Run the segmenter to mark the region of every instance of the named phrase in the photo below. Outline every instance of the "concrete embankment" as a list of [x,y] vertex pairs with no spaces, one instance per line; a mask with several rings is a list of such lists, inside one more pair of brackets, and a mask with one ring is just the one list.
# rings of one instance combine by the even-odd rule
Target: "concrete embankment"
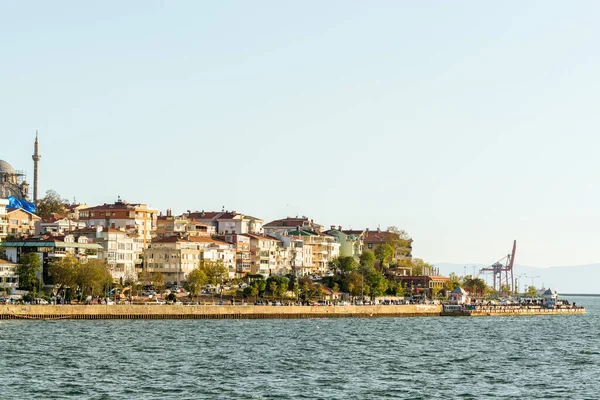
[[442,312],[440,316],[522,316],[555,315],[569,315],[586,314],[586,310],[582,308],[547,309],[539,308],[528,309],[526,308],[508,309],[496,308],[498,309],[480,310],[470,310],[455,312]]
[[439,316],[442,310],[442,306],[434,305],[388,305],[366,306],[259,306],[249,305],[243,306],[219,305],[2,305],[0,309],[0,319],[286,319],[309,318],[376,317],[421,316]]

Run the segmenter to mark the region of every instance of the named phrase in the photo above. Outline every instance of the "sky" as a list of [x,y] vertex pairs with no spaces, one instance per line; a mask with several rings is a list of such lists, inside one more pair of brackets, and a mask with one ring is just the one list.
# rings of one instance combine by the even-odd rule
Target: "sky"
[[102,1],[0,1],[0,158],[33,177],[32,151],[35,131],[39,130],[41,151],[40,193],[53,189],[64,197],[93,205],[114,202],[119,195],[125,200],[179,213],[189,210],[232,210],[269,220],[302,214],[325,226],[334,225],[357,229],[398,226],[414,238],[414,256],[431,262],[492,263],[509,253],[514,239],[518,242],[516,261],[522,265],[542,266],[598,263],[599,135],[600,54],[598,50],[600,3],[596,1],[340,1]]

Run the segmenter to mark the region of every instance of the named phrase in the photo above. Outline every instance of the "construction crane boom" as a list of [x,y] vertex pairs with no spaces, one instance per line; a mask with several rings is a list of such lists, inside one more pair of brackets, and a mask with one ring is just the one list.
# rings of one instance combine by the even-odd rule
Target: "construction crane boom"
[[503,287],[508,287],[511,294],[514,293],[514,279],[513,270],[516,251],[516,240],[514,240],[512,252],[502,259],[488,267],[480,269],[480,272],[493,272],[493,281],[494,289],[498,293],[502,292]]

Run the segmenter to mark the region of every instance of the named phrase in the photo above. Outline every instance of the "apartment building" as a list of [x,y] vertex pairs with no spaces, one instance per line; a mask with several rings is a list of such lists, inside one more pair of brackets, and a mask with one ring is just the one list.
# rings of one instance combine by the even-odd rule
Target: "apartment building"
[[189,213],[185,215],[189,219],[204,223],[205,224],[214,227],[218,235],[239,234],[244,234],[248,233],[259,234],[263,234],[263,220],[258,218],[238,213],[236,211],[206,212],[202,211],[198,212]]
[[174,216],[171,214],[171,210],[167,210],[166,215],[160,214],[157,219],[157,228],[156,233],[157,237],[176,236],[176,235],[185,236],[211,236],[216,234],[216,229],[214,226],[210,226],[200,221],[188,218],[186,215]]
[[148,272],[158,272],[163,274],[166,283],[179,285],[186,280],[189,273],[199,266],[200,261],[212,261],[210,262],[222,261],[228,269],[230,276],[235,276],[235,251],[232,245],[222,240],[199,236],[180,237],[178,236],[168,236],[161,238],[156,238],[144,252],[144,257],[146,265],[145,270]]
[[92,242],[101,246],[97,253],[98,258],[106,263],[114,280],[122,284],[127,281],[133,281],[137,280],[137,276],[136,265],[141,265],[141,259],[142,249],[134,239],[130,235],[123,231],[105,227],[99,225],[93,228],[86,228],[78,230],[73,233],[75,237],[83,236],[88,238],[90,243]]
[[322,275],[329,272],[328,263],[336,257],[340,256],[340,243],[338,243],[336,237],[329,235],[325,233],[302,229],[288,231],[288,235],[293,238],[298,239],[303,241],[305,246],[309,246],[312,247],[312,266],[311,273]]
[[288,217],[281,219],[272,221],[264,225],[263,227],[265,234],[272,235],[287,235],[288,231],[293,230],[300,229],[304,229],[311,230],[317,232],[322,231],[323,225],[315,224],[313,220],[305,216],[301,217]]
[[337,242],[340,244],[340,255],[345,257],[350,256],[354,257],[358,259],[363,250],[364,245],[363,240],[365,230],[343,230],[342,226],[336,227],[331,225],[331,229],[325,232],[325,233],[335,237]]
[[35,224],[42,219],[34,214],[20,208],[14,208],[10,209],[7,209],[8,229],[8,235],[16,237],[24,237],[33,236],[35,233]]
[[105,204],[80,210],[79,213],[80,220],[86,222],[87,227],[91,227],[100,226],[115,229],[122,230],[130,234],[142,249],[146,248],[155,234],[157,227],[157,222],[158,210],[153,209],[144,204],[139,203],[135,204],[124,201],[119,198],[114,204]]
[[51,215],[35,222],[35,235],[39,235],[48,233],[49,234],[61,235],[87,227],[85,222],[76,220],[54,213]]

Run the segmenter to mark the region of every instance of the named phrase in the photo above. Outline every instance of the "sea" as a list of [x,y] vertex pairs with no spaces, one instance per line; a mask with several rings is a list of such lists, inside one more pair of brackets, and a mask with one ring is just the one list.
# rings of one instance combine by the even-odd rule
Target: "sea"
[[569,297],[587,308],[587,315],[499,317],[413,317],[273,320],[56,320],[52,321],[0,320],[0,399],[389,399],[600,399],[600,297]]

